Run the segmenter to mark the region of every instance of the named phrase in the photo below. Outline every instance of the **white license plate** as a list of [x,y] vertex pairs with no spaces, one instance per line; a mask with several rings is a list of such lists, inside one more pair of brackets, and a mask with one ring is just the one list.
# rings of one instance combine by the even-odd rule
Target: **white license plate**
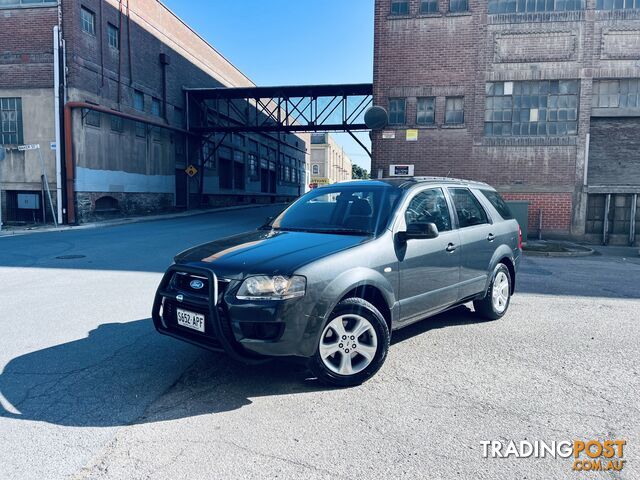
[[188,328],[204,333],[205,331],[205,316],[201,314],[193,312],[180,309],[177,309],[177,320],[178,324],[184,327]]

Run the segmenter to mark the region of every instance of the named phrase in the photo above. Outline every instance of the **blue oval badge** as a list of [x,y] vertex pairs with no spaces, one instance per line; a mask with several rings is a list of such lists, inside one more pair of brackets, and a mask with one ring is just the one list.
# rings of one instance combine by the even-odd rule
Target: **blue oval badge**
[[192,289],[199,290],[203,288],[204,287],[204,283],[200,280],[195,279],[190,282],[190,286]]

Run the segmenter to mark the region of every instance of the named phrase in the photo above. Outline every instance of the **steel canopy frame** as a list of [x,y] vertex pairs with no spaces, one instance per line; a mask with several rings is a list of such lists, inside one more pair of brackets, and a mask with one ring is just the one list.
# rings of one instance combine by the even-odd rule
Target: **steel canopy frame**
[[202,135],[218,133],[224,134],[235,133],[285,133],[330,131],[343,132],[365,131],[369,130],[364,121],[364,113],[373,103],[373,84],[349,84],[339,85],[221,88],[185,88],[187,104],[197,109],[189,118],[188,130]]

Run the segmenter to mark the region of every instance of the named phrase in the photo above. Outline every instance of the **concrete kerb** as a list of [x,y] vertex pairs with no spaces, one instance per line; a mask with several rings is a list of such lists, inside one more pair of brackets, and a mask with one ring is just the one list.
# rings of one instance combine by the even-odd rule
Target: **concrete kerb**
[[20,229],[4,230],[0,233],[0,238],[41,233],[59,232],[102,228],[130,224],[189,217],[214,213],[246,209],[251,208],[260,208],[278,206],[286,206],[290,204],[286,203],[270,203],[268,204],[256,204],[217,208],[208,209],[148,216],[131,217],[90,223],[74,226],[61,226],[57,228],[50,226],[39,228],[30,229],[24,228]]

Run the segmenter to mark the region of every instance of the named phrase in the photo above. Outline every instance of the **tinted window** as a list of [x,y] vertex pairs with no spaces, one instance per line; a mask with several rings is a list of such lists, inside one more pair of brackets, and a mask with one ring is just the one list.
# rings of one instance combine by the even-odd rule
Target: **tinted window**
[[450,189],[458,218],[460,227],[463,228],[476,225],[488,223],[488,219],[486,214],[479,202],[468,189],[460,188]]
[[481,192],[498,212],[502,218],[506,220],[514,218],[512,213],[504,200],[497,192],[493,191],[485,190],[481,190]]
[[445,196],[441,189],[430,189],[418,193],[411,201],[405,213],[405,218],[407,227],[412,224],[417,224],[434,223],[437,227],[439,231],[447,231],[451,230],[451,219]]
[[273,221],[272,227],[277,230],[287,230],[329,233],[333,231],[346,234],[351,233],[378,234],[386,227],[402,193],[401,189],[390,187],[379,187],[375,186],[359,187],[340,185],[319,188],[310,192],[299,199]]

